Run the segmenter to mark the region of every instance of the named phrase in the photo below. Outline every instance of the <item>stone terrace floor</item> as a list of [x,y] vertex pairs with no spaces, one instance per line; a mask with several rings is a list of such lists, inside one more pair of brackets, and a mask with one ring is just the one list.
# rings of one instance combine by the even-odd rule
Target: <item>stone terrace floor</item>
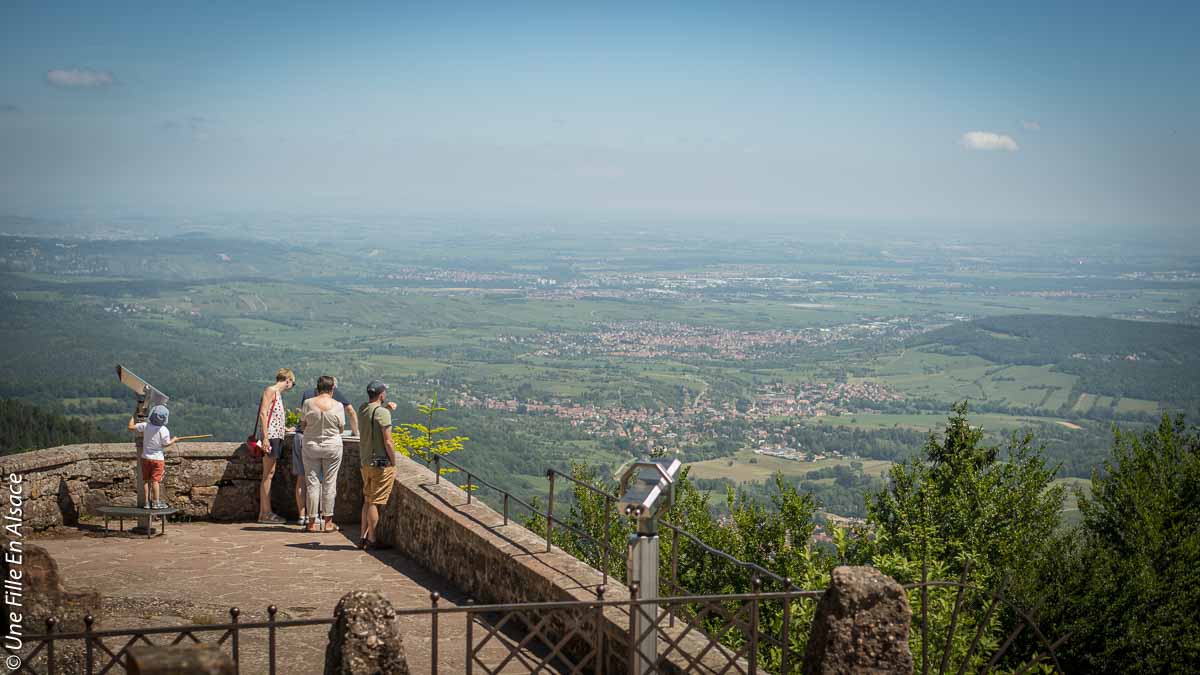
[[[167,524],[166,535],[151,539],[117,534],[114,520],[112,536],[103,536],[102,527],[90,525],[31,542],[45,547],[57,561],[67,590],[96,590],[105,598],[97,629],[228,623],[230,606],[238,606],[242,622],[265,621],[269,604],[278,606],[277,620],[329,617],[341,596],[353,590],[379,590],[398,608],[430,607],[430,591],[440,592],[442,606],[461,604],[466,598],[454,588],[393,551],[360,552],[355,546],[357,530],[348,528],[341,532],[310,534],[296,526],[213,523]],[[322,673],[328,626],[283,629],[277,632],[278,673]],[[439,672],[464,673],[466,614],[456,613],[439,617]],[[428,616],[401,617],[408,662],[413,673],[430,673],[431,634]],[[242,673],[266,672],[266,631],[241,632]],[[510,650],[493,640],[481,650],[481,660],[494,666],[508,656]],[[524,654],[504,668],[505,672],[529,672],[530,655]],[[476,641],[482,631],[476,626]]]

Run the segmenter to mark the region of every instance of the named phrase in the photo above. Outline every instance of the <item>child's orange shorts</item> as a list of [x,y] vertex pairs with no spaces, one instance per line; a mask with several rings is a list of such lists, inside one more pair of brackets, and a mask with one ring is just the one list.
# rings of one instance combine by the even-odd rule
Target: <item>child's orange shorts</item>
[[141,461],[142,477],[144,481],[161,482],[164,476],[165,464],[164,460],[143,459]]

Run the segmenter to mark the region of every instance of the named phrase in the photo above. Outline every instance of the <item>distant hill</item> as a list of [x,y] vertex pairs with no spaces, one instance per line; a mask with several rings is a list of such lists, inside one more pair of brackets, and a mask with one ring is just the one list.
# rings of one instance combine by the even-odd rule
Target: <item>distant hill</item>
[[34,449],[86,442],[107,442],[123,440],[117,434],[102,430],[90,421],[73,419],[46,411],[32,404],[16,399],[0,399],[0,454],[10,454]]
[[1078,390],[1097,395],[1146,399],[1190,408],[1200,402],[1200,327],[1175,324],[1055,315],[1014,315],[988,318],[953,325],[915,337],[909,342],[910,346],[934,345],[937,351],[950,354],[973,355],[1001,364],[1032,365],[1053,365],[1055,370],[1079,376]]

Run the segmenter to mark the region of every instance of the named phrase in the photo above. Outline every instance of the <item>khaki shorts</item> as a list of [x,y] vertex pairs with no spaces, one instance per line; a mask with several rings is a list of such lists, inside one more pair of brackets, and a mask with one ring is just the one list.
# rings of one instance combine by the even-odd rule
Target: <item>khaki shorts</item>
[[366,501],[371,504],[382,505],[387,503],[393,488],[395,473],[395,467],[377,467],[369,466],[360,468],[363,481],[363,494]]

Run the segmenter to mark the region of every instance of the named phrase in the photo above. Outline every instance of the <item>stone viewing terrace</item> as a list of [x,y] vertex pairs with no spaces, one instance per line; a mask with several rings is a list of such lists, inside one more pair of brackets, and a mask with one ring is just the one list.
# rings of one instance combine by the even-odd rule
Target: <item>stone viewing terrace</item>
[[[393,550],[364,553],[355,548],[356,528],[337,533],[305,534],[298,527],[230,523],[198,522],[169,525],[168,535],[149,540],[133,535],[104,537],[89,527],[80,532],[33,540],[52,555],[69,590],[93,590],[101,594],[100,621],[104,629],[225,623],[231,606],[241,609],[241,621],[266,621],[268,606],[277,605],[279,620],[328,617],[342,595],[351,590],[378,590],[397,607],[430,606],[430,592],[439,592],[442,605],[460,605],[466,597],[456,587]],[[277,673],[323,673],[328,625],[279,630]],[[447,673],[464,672],[464,614],[445,615],[439,627],[441,670]],[[430,631],[426,615],[401,618],[408,663],[414,672],[430,672]],[[241,671],[247,673],[267,672],[265,635],[259,634],[242,637]],[[498,643],[482,654],[485,661],[499,664],[511,651]],[[532,656],[524,653],[506,672],[528,672]]]
[[[168,453],[163,497],[183,516],[154,538],[105,530],[98,507],[133,504],[135,459],[132,444],[81,445],[0,457],[0,474],[21,479],[24,517],[18,538],[11,532],[6,547],[24,548],[29,595],[23,647],[15,651],[29,672],[47,672],[48,645],[55,645],[58,672],[83,672],[90,657],[96,673],[112,661],[137,672],[181,672],[178,665],[157,670],[139,659],[179,656],[162,644],[205,642],[208,657],[231,660],[229,667],[243,673],[396,672],[703,672],[798,672],[800,662],[850,667],[821,672],[911,672],[909,595],[896,582],[869,568],[838,568],[831,591],[782,589],[740,596],[659,600],[656,604],[631,604],[631,589],[554,546],[480,501],[420,463],[401,458],[391,499],[381,510],[379,540],[391,549],[365,552],[355,548],[361,492],[356,443],[346,443],[335,515],[341,532],[307,533],[297,526],[255,524],[260,466],[238,443],[182,443]],[[786,619],[780,636],[759,626],[759,612],[771,602],[786,613],[818,601],[807,647],[789,638]],[[630,643],[632,613],[647,612],[658,636],[657,662],[647,664]],[[746,637],[741,647],[729,648],[683,618],[689,611],[720,619]],[[273,481],[272,503],[277,514],[294,515],[294,479],[286,452]],[[37,638],[49,616],[56,618],[52,641]],[[399,654],[407,670],[377,665]],[[757,658],[779,646],[769,670]],[[354,662],[358,666],[328,670],[328,664]]]
[[[168,455],[163,497],[191,522],[169,523],[165,536],[150,538],[108,530],[95,514],[100,506],[134,504],[135,464],[133,444],[83,445],[48,449],[0,458],[2,473],[22,476],[25,486],[25,541],[43,547],[56,561],[67,591],[93,591],[100,594],[96,630],[228,623],[231,606],[241,609],[241,622],[266,621],[267,606],[277,606],[276,620],[330,618],[340,597],[353,590],[377,590],[397,608],[430,608],[432,592],[439,595],[439,608],[455,607],[470,596],[482,603],[594,599],[602,575],[561,551],[546,552],[544,541],[476,500],[469,505],[467,494],[419,464],[402,458],[391,502],[381,509],[380,541],[394,546],[389,550],[365,552],[356,549],[361,492],[356,443],[347,442],[334,517],[343,529],[334,533],[307,533],[297,526],[255,524],[260,466],[239,443],[181,443]],[[279,630],[277,650],[278,672],[322,672],[328,625]],[[438,648],[440,672],[463,672],[466,614],[450,613],[439,616]],[[429,614],[401,618],[410,667],[428,673],[432,651]],[[496,635],[476,656],[484,663],[507,663],[503,672],[528,672],[537,661],[528,650],[514,649],[507,635]],[[286,452],[273,480],[272,501],[276,513],[295,516],[290,458]],[[265,648],[262,639],[243,641],[244,673],[266,670]]]

